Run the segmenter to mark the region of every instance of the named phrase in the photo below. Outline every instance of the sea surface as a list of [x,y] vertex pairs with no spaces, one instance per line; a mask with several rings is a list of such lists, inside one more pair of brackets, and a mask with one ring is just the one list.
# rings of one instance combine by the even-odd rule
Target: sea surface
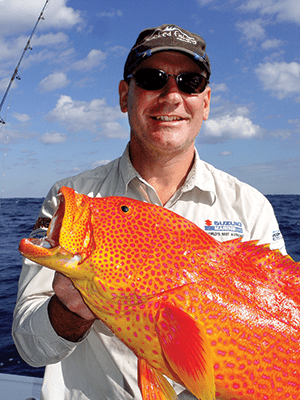
[[[27,365],[19,356],[14,345],[11,335],[12,315],[16,299],[18,280],[21,268],[21,257],[18,251],[18,245],[20,240],[25,237],[28,237],[33,227],[43,200],[34,198],[0,199],[0,294],[0,373],[43,377],[44,368],[33,368]],[[300,195],[271,195],[267,196],[273,207],[282,233],[286,243],[286,247],[289,254],[295,261],[300,261]]]

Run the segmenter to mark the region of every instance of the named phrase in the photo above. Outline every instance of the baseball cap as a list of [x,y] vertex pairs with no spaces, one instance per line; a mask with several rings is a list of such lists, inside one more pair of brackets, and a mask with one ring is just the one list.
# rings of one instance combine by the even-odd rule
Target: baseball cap
[[157,52],[168,51],[177,51],[185,54],[194,60],[193,61],[206,70],[208,81],[211,73],[210,62],[206,52],[206,44],[203,38],[196,34],[190,32],[173,24],[165,24],[158,27],[145,29],[139,35],[127,58],[124,69],[124,79],[135,70],[136,67],[143,61]]

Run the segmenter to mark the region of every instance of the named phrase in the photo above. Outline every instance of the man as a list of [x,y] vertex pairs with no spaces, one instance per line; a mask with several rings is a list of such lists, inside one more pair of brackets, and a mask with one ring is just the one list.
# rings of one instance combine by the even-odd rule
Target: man
[[[106,165],[56,183],[49,193],[43,205],[33,235],[43,235],[57,204],[56,193],[61,186],[73,187],[77,192],[93,196],[127,196],[166,207],[191,220],[221,241],[243,236],[244,240],[257,239],[285,252],[283,239],[278,235],[279,229],[272,208],[264,196],[246,184],[200,160],[195,147],[195,140],[203,123],[209,116],[211,90],[208,84],[211,70],[204,40],[198,36],[174,25],[164,25],[141,32],[126,61],[123,80],[119,84],[120,105],[122,112],[127,112],[131,129],[129,143],[122,157]],[[69,279],[24,259],[19,285],[19,292],[14,316],[13,335],[20,354],[32,366],[47,365],[41,397],[46,400],[75,399],[85,400],[141,398],[137,385],[136,358],[127,348],[116,339],[100,321],[96,320]],[[179,398],[186,399],[189,395],[183,388],[174,383],[177,393],[182,392]]]

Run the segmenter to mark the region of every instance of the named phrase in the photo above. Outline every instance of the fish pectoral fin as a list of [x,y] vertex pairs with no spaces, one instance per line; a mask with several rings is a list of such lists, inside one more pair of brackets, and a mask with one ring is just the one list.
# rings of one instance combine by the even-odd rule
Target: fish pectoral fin
[[215,400],[215,387],[213,363],[212,355],[205,330],[202,325],[182,310],[168,303],[163,303],[156,317],[156,329],[163,353],[169,365],[190,392],[195,395],[198,399],[205,400]]
[[163,374],[149,365],[146,360],[138,358],[138,381],[139,387],[141,391],[143,400],[176,400],[177,396],[173,388]]

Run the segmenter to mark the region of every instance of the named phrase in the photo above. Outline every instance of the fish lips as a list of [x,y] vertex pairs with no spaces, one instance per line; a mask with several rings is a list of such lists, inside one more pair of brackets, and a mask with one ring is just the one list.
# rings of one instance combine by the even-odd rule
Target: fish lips
[[73,267],[84,262],[96,248],[93,233],[89,203],[89,196],[80,196],[81,202],[78,201],[79,197],[72,189],[64,187],[60,189],[58,196],[59,202],[58,206],[49,226],[46,237],[39,239],[36,238],[24,239],[20,242],[19,249],[20,253],[25,257],[40,264],[62,272],[61,267],[64,263],[68,268],[71,264]]

